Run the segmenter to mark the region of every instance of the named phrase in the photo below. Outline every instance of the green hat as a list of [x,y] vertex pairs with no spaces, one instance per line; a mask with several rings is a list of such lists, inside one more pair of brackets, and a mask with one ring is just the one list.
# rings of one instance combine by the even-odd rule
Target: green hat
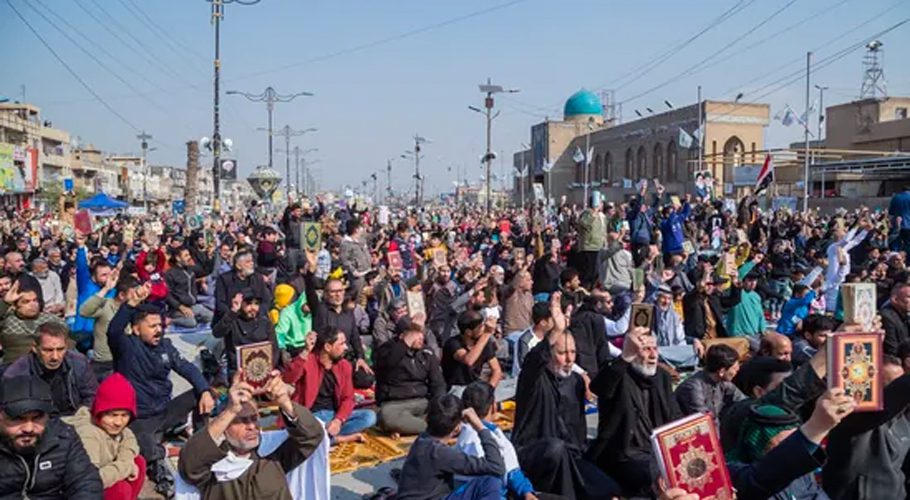
[[750,463],[764,456],[770,442],[773,438],[782,432],[798,427],[800,420],[797,415],[781,407],[772,405],[753,405],[740,431],[738,445],[729,458],[730,460],[745,463]]

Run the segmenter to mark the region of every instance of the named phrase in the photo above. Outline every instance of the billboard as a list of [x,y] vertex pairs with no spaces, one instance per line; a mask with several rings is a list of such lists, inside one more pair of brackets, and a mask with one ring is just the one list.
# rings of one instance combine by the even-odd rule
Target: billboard
[[539,124],[532,126],[531,133],[531,148],[532,162],[531,171],[536,175],[544,173],[543,167],[548,160],[548,123],[544,122]]

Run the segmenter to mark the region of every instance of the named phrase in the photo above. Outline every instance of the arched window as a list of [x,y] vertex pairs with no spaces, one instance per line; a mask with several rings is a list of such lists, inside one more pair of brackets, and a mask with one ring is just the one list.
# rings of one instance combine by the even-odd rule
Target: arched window
[[725,142],[723,150],[723,155],[724,167],[728,166],[737,167],[743,164],[745,153],[745,148],[743,142],[736,136],[732,136]]
[[591,182],[598,182],[602,179],[603,175],[603,158],[600,154],[596,154],[594,161],[594,167],[591,173]]
[[634,170],[634,166],[633,151],[631,147],[627,149],[625,155],[625,177],[634,181],[635,179]]
[[662,145],[658,143],[654,145],[653,152],[653,172],[654,176],[662,181],[666,181],[666,173],[665,166],[663,160],[664,158]]
[[644,146],[639,146],[637,154],[637,165],[638,167],[637,178],[648,178],[650,177],[647,170],[647,157],[646,150]]
[[668,181],[681,181],[678,169],[678,156],[676,142],[675,140],[670,140],[666,148],[666,159],[667,177]]
[[605,153],[604,168],[602,172],[602,179],[606,182],[610,182],[614,174],[613,169],[612,156],[610,152]]

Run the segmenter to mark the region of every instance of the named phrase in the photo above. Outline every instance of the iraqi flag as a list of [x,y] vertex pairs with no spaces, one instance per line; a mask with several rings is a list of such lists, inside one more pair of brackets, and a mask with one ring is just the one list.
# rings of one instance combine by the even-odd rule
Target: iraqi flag
[[774,167],[772,157],[770,154],[766,154],[765,160],[759,173],[755,187],[755,194],[758,195],[770,186],[774,181]]

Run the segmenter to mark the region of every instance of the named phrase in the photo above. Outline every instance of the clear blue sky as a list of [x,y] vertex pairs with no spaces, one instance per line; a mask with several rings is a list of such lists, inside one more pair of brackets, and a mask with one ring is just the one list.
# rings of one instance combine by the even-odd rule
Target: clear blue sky
[[[324,185],[336,189],[344,183],[357,184],[414,145],[410,139],[416,132],[431,139],[422,168],[428,176],[427,193],[451,188],[455,168],[467,169],[472,182],[481,174],[479,157],[484,147],[483,118],[466,107],[483,103],[476,85],[490,76],[496,83],[521,88],[521,93],[496,100],[502,114],[494,123],[493,148],[504,153],[506,169],[513,152],[530,139],[529,127],[547,115],[558,119],[564,99],[579,88],[616,88],[620,102],[666,82],[661,88],[624,104],[624,119],[634,119],[633,108],[665,109],[664,98],[677,106],[693,103],[700,83],[707,99],[732,99],[737,93],[772,104],[772,115],[788,103],[801,113],[805,82],[801,79],[768,95],[757,89],[803,67],[806,50],[816,50],[820,60],[910,17],[910,0],[756,0],[640,1],[572,0],[348,1],[263,0],[254,6],[228,5],[222,29],[223,88],[259,93],[269,84],[282,93],[309,91],[317,95],[276,106],[275,126],[318,127],[319,131],[294,140],[293,145],[321,150],[312,154]],[[214,46],[209,3],[197,0],[0,0],[0,94],[18,99],[25,84],[27,100],[41,107],[45,119],[110,152],[139,152],[136,132],[95,100],[51,55],[13,12],[7,2],[12,2],[53,48],[103,98],[131,123],[156,137],[151,162],[185,165],[185,141],[212,134],[211,54]],[[265,105],[223,95],[222,132],[233,140],[243,176],[267,161],[266,134],[255,129],[266,125]],[[862,75],[862,49],[833,61],[813,74],[813,83],[827,85],[826,104],[846,101],[858,94]],[[881,37],[885,45],[885,73],[891,95],[910,95],[910,43],[910,22]],[[633,71],[698,33],[727,10],[738,5],[743,8],[647,72]],[[767,131],[769,146],[782,146],[801,137],[798,127],[786,128],[775,122]],[[392,165],[396,188],[410,187],[413,164],[397,158]],[[117,78],[91,59],[41,17],[40,11],[114,72]],[[694,65],[741,37],[739,41],[713,59],[730,58],[718,64]],[[284,155],[275,151],[276,170],[284,173]],[[104,29],[86,10],[108,26]]]

